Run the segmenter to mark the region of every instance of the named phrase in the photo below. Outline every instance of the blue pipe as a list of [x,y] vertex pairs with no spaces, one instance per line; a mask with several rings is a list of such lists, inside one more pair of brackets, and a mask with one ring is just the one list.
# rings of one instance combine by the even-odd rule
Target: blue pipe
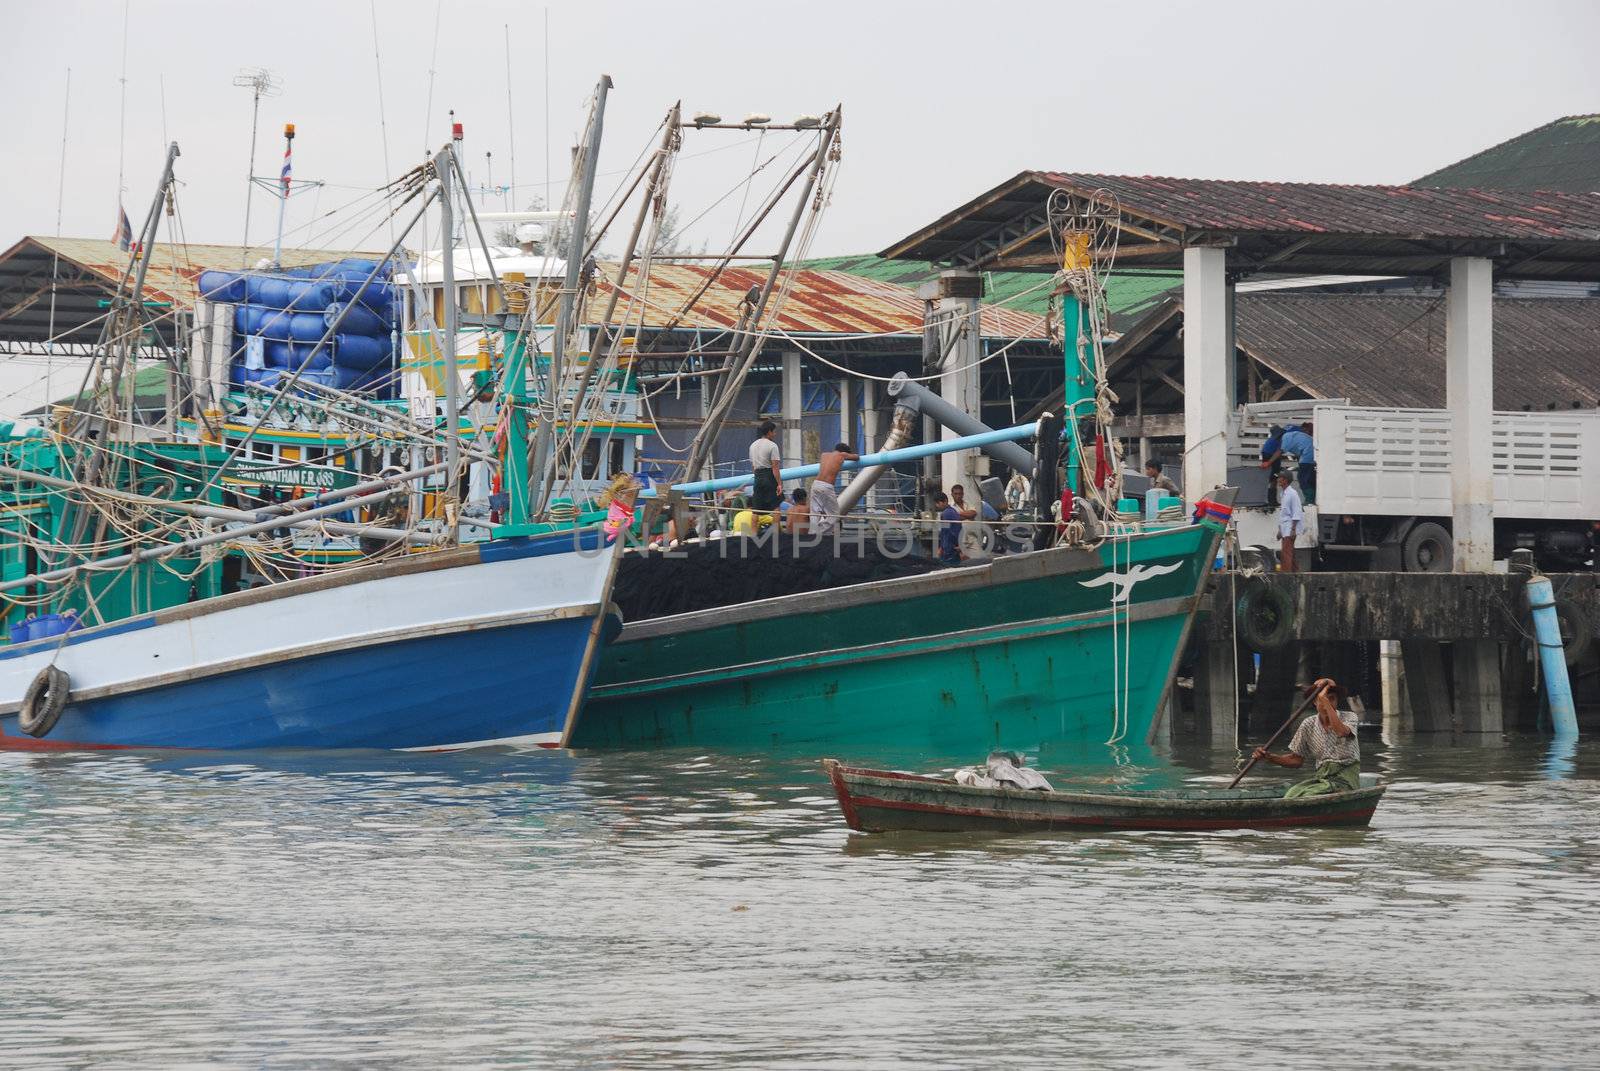
[[[913,460],[966,449],[978,448],[1000,442],[1011,442],[1033,437],[1037,431],[1037,424],[1030,423],[979,434],[876,453],[863,455],[856,461],[844,463],[844,470],[851,470]],[[740,475],[673,486],[672,491],[685,494],[700,494],[736,488],[753,482],[754,472]],[[820,465],[813,464],[779,470],[782,481],[817,475]]]
[[1572,692],[1551,582],[1546,577],[1536,575],[1529,578],[1526,586],[1552,719],[1554,734],[1558,737],[1578,737],[1578,729]]

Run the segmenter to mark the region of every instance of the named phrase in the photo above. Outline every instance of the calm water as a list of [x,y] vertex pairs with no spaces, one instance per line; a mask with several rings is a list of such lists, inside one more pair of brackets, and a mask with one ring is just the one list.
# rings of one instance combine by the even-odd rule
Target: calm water
[[[0,1065],[537,1067],[1412,1066],[1593,1066],[1600,1035],[1600,741],[1552,763],[1540,741],[1465,745],[1367,741],[1369,761],[1396,781],[1371,830],[976,838],[848,836],[811,757],[526,754],[194,757],[0,755]],[[1231,769],[1232,754],[1179,753],[1162,769],[1088,772],[1161,784]]]

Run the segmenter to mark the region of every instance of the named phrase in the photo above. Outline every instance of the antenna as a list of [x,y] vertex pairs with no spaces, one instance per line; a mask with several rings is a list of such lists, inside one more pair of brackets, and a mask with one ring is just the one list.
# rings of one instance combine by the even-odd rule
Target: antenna
[[249,226],[251,199],[255,182],[254,160],[255,156],[260,99],[277,96],[282,92],[282,79],[269,70],[261,67],[245,67],[231,80],[234,86],[252,90],[252,120],[249,165],[247,172],[247,197],[244,218],[244,235],[241,254],[241,267],[249,267]]

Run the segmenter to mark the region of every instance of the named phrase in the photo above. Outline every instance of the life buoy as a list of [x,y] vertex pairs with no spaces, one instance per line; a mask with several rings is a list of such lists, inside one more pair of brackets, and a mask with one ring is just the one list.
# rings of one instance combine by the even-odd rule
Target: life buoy
[[54,728],[66,705],[70,688],[70,679],[67,673],[54,665],[50,665],[41,670],[31,683],[24,696],[19,712],[18,725],[22,732],[34,737],[44,737]]
[[1237,598],[1235,622],[1240,639],[1253,651],[1264,652],[1279,649],[1292,638],[1294,627],[1294,606],[1288,594],[1275,586],[1257,580],[1245,585]]

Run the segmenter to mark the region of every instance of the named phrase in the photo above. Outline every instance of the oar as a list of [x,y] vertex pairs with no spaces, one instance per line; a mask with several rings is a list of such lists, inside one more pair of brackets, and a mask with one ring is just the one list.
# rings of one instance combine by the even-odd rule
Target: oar
[[[1327,688],[1325,686],[1316,689],[1299,704],[1284,723],[1263,746],[1269,749],[1296,721],[1304,711]],[[1253,757],[1226,788],[1230,789],[1235,788],[1257,762],[1257,758]]]

